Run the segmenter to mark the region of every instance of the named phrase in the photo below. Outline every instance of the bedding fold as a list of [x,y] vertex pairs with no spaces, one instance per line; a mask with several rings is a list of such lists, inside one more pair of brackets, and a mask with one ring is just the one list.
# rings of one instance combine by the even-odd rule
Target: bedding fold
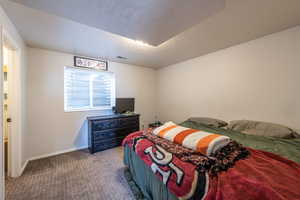
[[172,122],[168,122],[163,125],[154,129],[153,134],[183,146],[201,153],[207,156],[211,156],[230,142],[230,138],[229,137],[200,130],[192,129],[180,126]]
[[235,162],[241,159],[243,159],[249,156],[249,151],[244,147],[240,144],[234,141],[231,141],[225,146],[213,154],[209,157],[191,149],[157,136],[153,134],[151,129],[143,131],[142,136],[151,141],[157,145],[165,149],[169,152],[175,155],[184,162],[188,162],[194,164],[197,168],[198,171],[203,172],[207,172],[211,175],[215,175],[220,172],[228,170],[231,167],[233,167]]

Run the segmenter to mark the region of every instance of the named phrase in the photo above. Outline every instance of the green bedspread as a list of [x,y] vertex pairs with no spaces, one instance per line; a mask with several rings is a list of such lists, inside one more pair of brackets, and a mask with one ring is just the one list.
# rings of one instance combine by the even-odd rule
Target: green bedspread
[[294,161],[300,163],[300,138],[294,139],[285,139],[270,137],[256,136],[252,135],[248,135],[238,132],[224,129],[220,128],[212,128],[204,125],[193,123],[194,122],[185,121],[179,125],[190,128],[197,129],[224,135],[229,137],[234,140],[244,145],[244,146],[265,151],[274,153],[282,156],[286,158]]

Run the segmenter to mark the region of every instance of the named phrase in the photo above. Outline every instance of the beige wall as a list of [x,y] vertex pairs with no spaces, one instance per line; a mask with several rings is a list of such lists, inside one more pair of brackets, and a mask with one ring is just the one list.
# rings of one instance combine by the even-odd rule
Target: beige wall
[[[63,93],[64,79],[64,66],[73,66],[73,55],[41,49],[32,48],[28,48],[28,131],[29,135],[27,139],[27,159],[34,158],[53,153],[78,148],[87,147],[87,128],[85,120],[87,116],[104,114],[104,112],[91,111],[89,112],[64,112],[64,97]],[[148,68],[111,62],[109,64],[109,71],[115,72],[116,82],[116,93],[117,97],[135,97],[136,101],[136,112],[141,113],[141,125],[146,125],[154,120],[155,110],[155,70]]]
[[300,82],[300,26],[288,30],[274,34],[246,43],[177,64],[163,68],[158,71],[158,116],[162,121],[172,120],[180,122],[192,116],[205,116],[214,117],[227,120],[242,119],[261,120],[284,124],[294,128],[300,129],[300,94],[299,90]]

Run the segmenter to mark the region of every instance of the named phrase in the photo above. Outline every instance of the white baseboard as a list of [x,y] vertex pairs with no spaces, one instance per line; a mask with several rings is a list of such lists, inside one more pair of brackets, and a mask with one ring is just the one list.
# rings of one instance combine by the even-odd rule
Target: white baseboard
[[58,155],[71,152],[80,150],[88,148],[87,146],[82,146],[84,147],[77,147],[65,150],[55,152],[51,153],[38,156],[35,156],[27,160],[30,161],[31,161],[40,159],[49,157]]
[[85,147],[73,148],[66,150],[59,151],[51,153],[33,157],[25,161],[25,162],[21,168],[19,175],[20,176],[22,175],[25,169],[29,162],[30,161],[36,160],[49,157],[57,155],[71,152],[84,149],[88,148],[87,146],[83,146]]
[[26,160],[22,167],[21,168],[19,175],[20,177],[22,175],[29,161],[30,160]]

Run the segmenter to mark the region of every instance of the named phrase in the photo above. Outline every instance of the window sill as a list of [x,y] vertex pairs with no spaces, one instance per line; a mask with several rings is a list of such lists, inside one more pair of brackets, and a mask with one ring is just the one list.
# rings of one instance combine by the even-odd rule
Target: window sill
[[112,107],[109,107],[105,108],[90,108],[76,109],[70,109],[66,110],[65,108],[64,112],[66,113],[73,112],[81,112],[96,111],[103,111],[112,110]]

